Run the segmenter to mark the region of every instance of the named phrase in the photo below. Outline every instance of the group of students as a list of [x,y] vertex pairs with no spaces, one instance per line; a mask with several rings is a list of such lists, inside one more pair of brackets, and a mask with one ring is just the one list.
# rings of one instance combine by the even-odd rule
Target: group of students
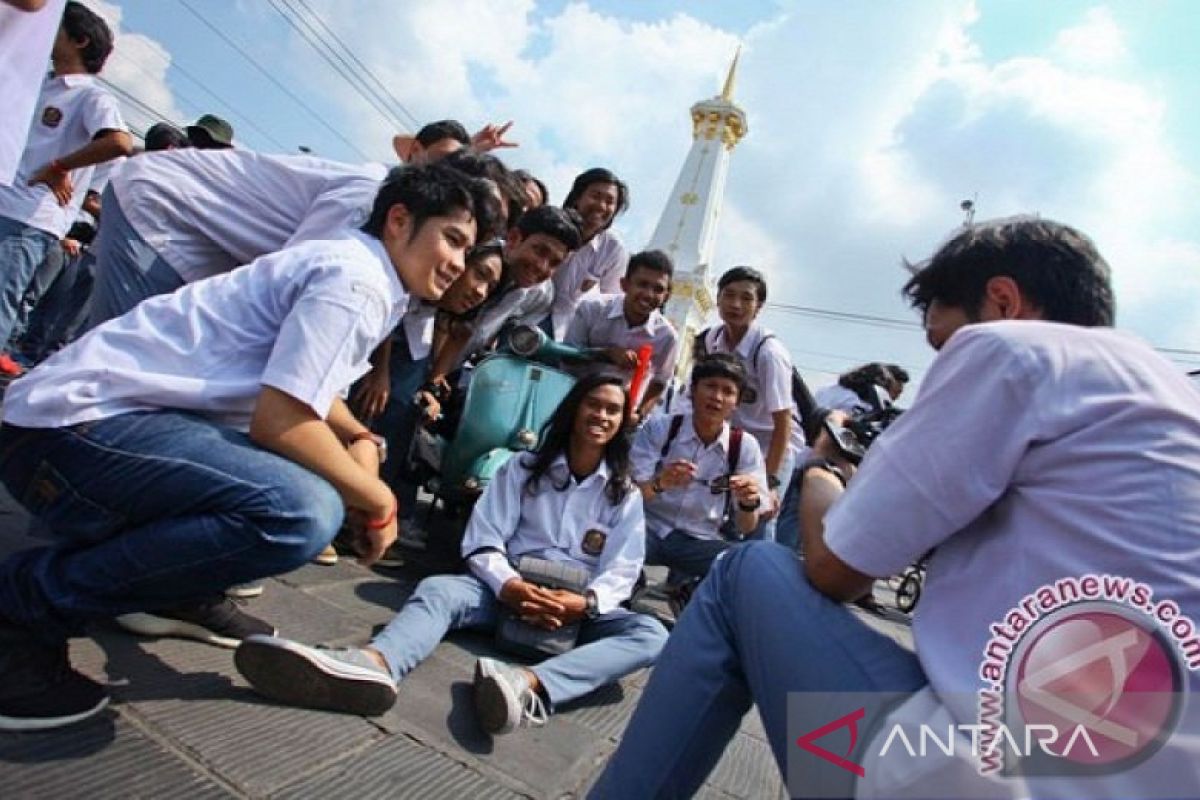
[[[1200,613],[1195,557],[1200,520],[1200,395],[1179,371],[1134,337],[1111,330],[1115,312],[1108,266],[1085,235],[1036,217],[975,224],[956,232],[904,285],[938,354],[912,407],[876,441],[857,472],[830,438],[839,420],[799,432],[788,350],[757,322],[768,288],[758,270],[736,266],[718,279],[719,323],[684,343],[658,311],[670,290],[672,264],[662,253],[627,254],[610,226],[628,202],[628,187],[607,169],[581,173],[561,209],[547,204],[546,187],[480,152],[505,144],[501,127],[472,136],[448,120],[396,143],[403,167],[389,169],[228,149],[137,154],[115,170],[103,193],[89,331],[8,386],[0,429],[0,482],[57,538],[0,560],[0,730],[50,729],[91,717],[108,703],[105,688],[69,667],[66,642],[94,619],[116,618],[137,632],[183,634],[236,648],[235,665],[260,693],[284,703],[374,715],[392,706],[398,684],[450,629],[520,623],[548,632],[576,629],[574,647],[528,668],[482,657],[474,667],[474,702],[484,730],[503,734],[636,669],[656,665],[636,713],[592,794],[597,797],[687,796],[697,791],[753,703],[783,773],[830,781],[832,796],[927,796],[966,780],[961,796],[1010,796],[1021,779],[987,782],[948,759],[917,764],[882,760],[874,734],[856,737],[845,760],[869,765],[861,779],[797,760],[788,701],[855,691],[903,698],[876,711],[891,723],[974,721],[980,659],[998,622],[1040,588],[1081,574],[1123,576],[1142,583],[1189,620]],[[532,451],[509,459],[479,500],[462,541],[467,573],[425,578],[393,621],[361,648],[322,649],[290,640],[224,597],[230,587],[286,572],[321,556],[346,525],[365,564],[382,557],[413,508],[394,469],[417,388],[438,389],[470,378],[463,365],[515,321],[539,324],[562,340],[606,351],[613,368],[583,372]],[[75,204],[85,162],[125,145],[120,121],[74,108],[53,92],[86,88],[64,71],[98,39],[63,19],[50,77],[12,194],[35,196],[40,214]],[[1153,783],[1196,796],[1193,719],[1177,713],[1127,769],[1086,773],[1087,796],[1134,796]],[[915,655],[870,628],[844,604],[930,551],[927,585],[914,622]],[[658,621],[627,608],[644,563],[702,580],[670,636]],[[9,217],[0,197],[0,251],[6,286],[56,239],[36,224]],[[841,386],[869,405],[876,385],[896,397],[908,376],[892,365],[876,365]],[[521,571],[529,557],[587,576],[579,589],[548,588]],[[695,360],[682,404],[659,412],[678,351],[690,345]],[[640,344],[652,345],[655,381],[643,397],[630,397],[627,374]],[[1028,778],[1036,796],[1080,796],[1079,776]],[[1172,658],[1180,698],[1200,687],[1182,639]],[[79,130],[82,145],[36,126]],[[1152,635],[1162,627],[1124,615]],[[830,391],[829,405],[856,405]]]

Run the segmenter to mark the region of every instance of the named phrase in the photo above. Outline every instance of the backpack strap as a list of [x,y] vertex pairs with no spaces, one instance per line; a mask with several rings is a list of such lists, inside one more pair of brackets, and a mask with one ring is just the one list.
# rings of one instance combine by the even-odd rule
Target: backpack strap
[[656,474],[660,470],[674,440],[680,432],[684,418],[684,414],[676,414],[671,416],[671,421],[669,425],[667,436],[661,448],[658,462],[655,469]]
[[[735,472],[740,460],[740,452],[744,431],[741,427],[731,426],[730,431],[728,453],[728,475],[732,476]],[[731,520],[731,504],[732,492],[726,492],[722,520]]]
[[767,333],[762,336],[752,352],[751,356],[751,360],[755,374],[757,375],[758,371],[758,363],[759,355],[765,343],[770,339],[775,338],[774,333]]
[[697,358],[701,356],[707,355],[707,351],[706,338],[712,327],[701,329],[694,337],[693,344],[693,359]]

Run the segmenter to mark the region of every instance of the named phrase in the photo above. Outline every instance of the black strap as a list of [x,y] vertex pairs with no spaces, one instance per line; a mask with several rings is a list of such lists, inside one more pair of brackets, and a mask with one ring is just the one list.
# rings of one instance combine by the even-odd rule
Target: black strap
[[684,417],[684,414],[677,414],[672,416],[667,436],[662,446],[658,462],[655,469],[655,473],[659,472],[668,453],[671,445],[681,429]]
[[[742,428],[731,426],[729,439],[728,458],[728,476],[735,475],[740,459],[740,451],[744,432]],[[730,507],[732,500],[732,491],[727,491],[725,495],[725,501],[722,518],[729,519],[731,514]]]

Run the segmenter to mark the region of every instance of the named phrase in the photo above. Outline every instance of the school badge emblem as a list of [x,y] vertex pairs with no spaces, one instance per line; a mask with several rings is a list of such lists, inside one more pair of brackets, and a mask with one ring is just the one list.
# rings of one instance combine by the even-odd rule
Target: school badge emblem
[[63,118],[63,114],[61,110],[53,106],[47,106],[43,111],[41,120],[43,125],[52,128],[58,127]]
[[599,556],[603,550],[608,535],[602,531],[595,529],[587,530],[582,542],[581,548],[584,553],[591,556]]

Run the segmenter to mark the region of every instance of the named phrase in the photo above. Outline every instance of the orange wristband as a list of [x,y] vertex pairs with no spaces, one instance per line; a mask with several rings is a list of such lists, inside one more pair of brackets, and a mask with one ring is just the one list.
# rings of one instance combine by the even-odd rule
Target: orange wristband
[[380,520],[368,520],[364,523],[364,527],[369,530],[380,530],[389,526],[396,519],[398,511],[398,502],[395,502],[389,514],[384,518]]

